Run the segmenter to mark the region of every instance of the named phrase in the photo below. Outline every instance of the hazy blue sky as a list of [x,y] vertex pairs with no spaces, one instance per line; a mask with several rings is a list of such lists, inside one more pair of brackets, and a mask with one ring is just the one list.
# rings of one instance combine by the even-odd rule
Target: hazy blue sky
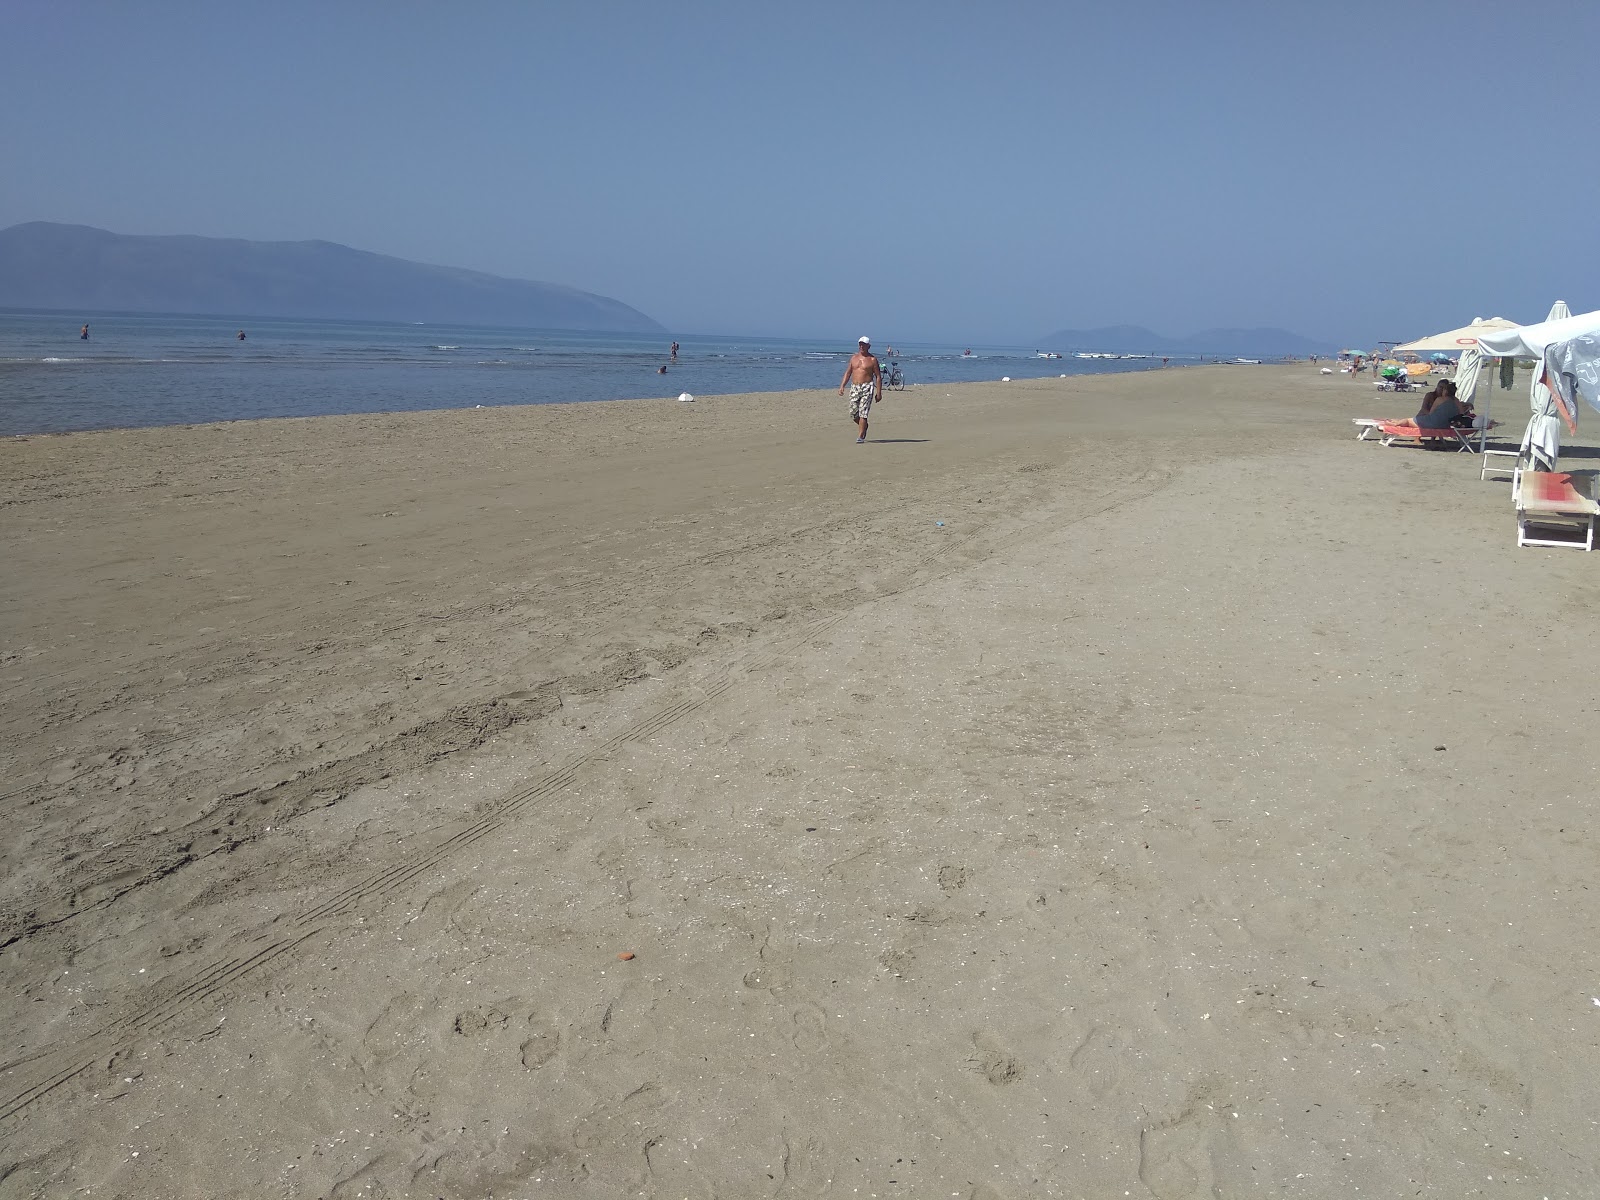
[[1135,322],[1175,335],[1221,325],[1273,325],[1342,343],[1417,336],[1484,314],[1538,320],[1558,296],[1578,311],[1600,307],[1600,101],[1595,84],[1600,2],[1117,2],[1092,4],[430,3],[87,3],[4,0],[0,71],[0,227],[28,220],[76,221],[120,232],[328,240],[417,260],[575,285],[632,303],[677,331],[1023,342],[1055,328]]

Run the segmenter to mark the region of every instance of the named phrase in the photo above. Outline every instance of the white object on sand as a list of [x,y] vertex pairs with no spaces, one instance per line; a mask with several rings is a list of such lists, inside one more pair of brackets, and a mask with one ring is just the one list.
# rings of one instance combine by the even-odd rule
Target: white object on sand
[[1002,382],[1011,382],[1011,377],[1002,377]]
[[678,401],[687,403],[695,401],[695,397],[690,393],[684,392],[679,395]]

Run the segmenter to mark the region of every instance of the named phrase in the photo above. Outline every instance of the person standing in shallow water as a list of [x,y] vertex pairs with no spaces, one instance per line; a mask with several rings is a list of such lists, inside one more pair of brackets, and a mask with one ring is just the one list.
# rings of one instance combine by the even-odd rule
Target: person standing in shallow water
[[678,342],[672,341],[670,348],[670,361],[676,363],[680,347]]
[[85,324],[81,327],[80,336],[80,340],[89,340],[89,324]]
[[869,337],[861,337],[858,342],[858,349],[849,362],[839,388],[839,395],[844,395],[847,384],[850,389],[850,420],[858,425],[857,445],[866,442],[870,409],[875,400],[881,399],[882,378],[879,360],[871,353]]

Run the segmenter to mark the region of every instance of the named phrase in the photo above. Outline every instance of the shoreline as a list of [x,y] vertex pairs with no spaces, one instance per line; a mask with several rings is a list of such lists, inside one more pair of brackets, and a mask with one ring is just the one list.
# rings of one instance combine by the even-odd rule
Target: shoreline
[[[643,404],[676,402],[679,394],[665,395],[444,406],[429,408],[405,408],[322,413],[220,418],[212,420],[46,430],[0,434],[0,444],[43,438],[56,438],[95,434],[131,434],[146,431],[203,429],[257,423],[383,418],[488,411],[529,410],[587,405]],[[946,382],[917,381],[908,383],[903,391],[885,389],[885,399],[933,389],[999,387],[1084,378],[1106,378],[1140,374],[1153,371],[1246,365],[1207,361],[1203,362],[1174,362],[1166,367],[1127,368],[1122,370],[1016,377],[1004,384],[1000,378]],[[835,395],[835,387],[831,384],[814,388],[753,391],[695,393],[695,402],[755,398]],[[1261,363],[1252,366],[1290,367],[1310,365],[1305,363]]]
[[[0,663],[0,744],[10,822],[0,914],[8,1037],[0,1063],[0,1177],[19,1196],[83,1188],[180,1197],[229,1191],[407,1195],[742,1194],[751,1178],[817,1194],[1240,1194],[1269,1183],[1290,1195],[1470,1193],[1487,1173],[1552,1197],[1596,1190],[1585,1099],[1600,1049],[1579,1033],[1594,986],[1593,754],[1581,704],[1600,667],[1589,555],[1518,549],[1507,494],[1467,457],[1355,443],[1350,416],[1384,415],[1399,398],[1302,365],[929,385],[886,397],[861,448],[833,391],[236,421],[0,440],[7,651]],[[1600,456],[1588,428],[1570,447],[1575,467]],[[1504,669],[1537,661],[1537,687]]]
[[[93,343],[65,342],[46,328],[21,318],[0,324],[0,367],[11,402],[0,413],[0,435],[192,424],[228,420],[642,398],[664,394],[731,395],[833,386],[848,350],[802,339],[715,339],[687,344],[682,362],[667,364],[666,344],[617,335],[471,329],[425,332],[412,327],[357,328],[334,323],[290,323],[253,329],[256,338],[236,342],[232,322],[155,320],[149,329],[111,330]],[[1040,359],[1024,349],[983,348],[969,359],[956,347],[918,344],[900,360],[912,382],[997,380],[1074,373],[1151,369],[1156,358],[1097,362]],[[664,364],[672,367],[666,379],[655,373]]]

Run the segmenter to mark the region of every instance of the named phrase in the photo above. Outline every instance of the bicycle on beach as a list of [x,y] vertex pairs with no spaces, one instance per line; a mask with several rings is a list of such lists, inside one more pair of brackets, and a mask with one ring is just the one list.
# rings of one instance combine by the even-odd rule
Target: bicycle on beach
[[891,363],[889,369],[884,375],[883,384],[885,388],[896,390],[904,390],[905,382],[903,374],[898,365]]

